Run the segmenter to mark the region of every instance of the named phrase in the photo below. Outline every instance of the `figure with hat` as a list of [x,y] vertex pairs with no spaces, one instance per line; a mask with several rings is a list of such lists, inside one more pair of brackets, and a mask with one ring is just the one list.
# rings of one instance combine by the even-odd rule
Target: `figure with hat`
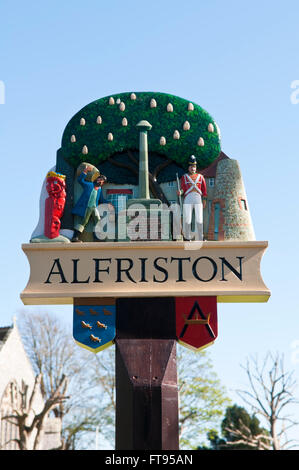
[[74,227],[74,235],[72,239],[73,242],[80,242],[79,235],[83,232],[85,227],[91,218],[94,220],[95,224],[100,221],[100,216],[97,207],[100,204],[106,203],[110,206],[112,205],[103,198],[102,187],[108,179],[98,171],[93,174],[89,182],[86,178],[88,172],[93,172],[93,167],[86,165],[82,172],[78,175],[78,181],[83,188],[83,192],[72,211],[73,214],[79,217],[78,221]]
[[207,194],[206,183],[203,175],[197,172],[197,163],[195,155],[191,155],[188,162],[188,172],[181,177],[180,184],[180,190],[177,191],[178,195],[184,195],[183,208],[183,232],[185,240],[191,240],[191,229],[193,210],[195,214],[195,240],[203,240],[203,208],[205,208]]

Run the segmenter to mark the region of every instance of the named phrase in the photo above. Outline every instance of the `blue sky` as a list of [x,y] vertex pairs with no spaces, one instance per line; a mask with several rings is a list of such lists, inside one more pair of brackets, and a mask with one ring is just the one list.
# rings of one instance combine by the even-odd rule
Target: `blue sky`
[[[1,293],[0,326],[11,323],[12,316],[24,307],[18,297],[28,281],[29,267],[20,245],[28,241],[38,219],[38,206],[41,184],[46,173],[54,164],[64,128],[71,117],[89,102],[107,95],[127,91],[153,91],[168,92],[198,103],[212,115],[221,129],[223,151],[230,157],[238,160],[242,171],[257,239],[270,241],[262,263],[262,272],[265,283],[273,292],[268,304],[219,304],[219,337],[210,350],[216,371],[234,399],[233,389],[246,386],[246,377],[239,365],[250,355],[258,353],[261,358],[268,350],[284,353],[287,368],[294,369],[299,381],[299,347],[295,350],[292,345],[299,341],[298,320],[298,168],[299,105],[291,102],[291,83],[299,78],[299,40],[298,23],[299,5],[297,1],[274,2],[266,0],[247,3],[238,1],[165,0],[148,2],[111,0],[57,1],[46,2],[13,0],[2,0],[0,7],[0,80],[5,86],[5,104],[0,104],[0,152],[2,165],[1,192]],[[45,307],[60,314],[62,319],[71,321],[72,307]]]

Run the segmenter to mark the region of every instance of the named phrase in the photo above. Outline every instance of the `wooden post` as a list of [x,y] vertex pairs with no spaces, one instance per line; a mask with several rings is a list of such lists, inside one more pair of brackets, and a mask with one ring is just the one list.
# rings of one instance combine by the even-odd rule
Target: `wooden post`
[[116,338],[116,450],[178,450],[178,398],[176,356],[176,336],[174,298],[119,298],[116,303],[117,313]]

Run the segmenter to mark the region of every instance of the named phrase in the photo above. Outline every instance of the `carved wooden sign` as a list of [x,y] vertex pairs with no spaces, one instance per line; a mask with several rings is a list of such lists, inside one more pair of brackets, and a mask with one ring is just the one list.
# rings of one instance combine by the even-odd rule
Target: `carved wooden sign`
[[180,297],[197,296],[216,296],[219,302],[264,302],[268,300],[270,292],[263,282],[260,271],[261,258],[267,246],[267,242],[238,242],[229,241],[225,242],[191,242],[143,242],[62,244],[26,244],[22,246],[30,264],[30,280],[20,296],[24,304],[72,304],[74,298],[91,297],[137,297],[148,296],[160,297],[167,296]]
[[268,245],[267,241],[256,241],[244,184],[239,163],[222,152],[219,126],[211,115],[194,102],[166,93],[132,92],[105,97],[88,104],[71,118],[64,131],[54,167],[49,170],[43,182],[40,197],[40,218],[29,242],[21,246],[30,264],[29,282],[21,294],[24,305],[73,304],[73,335],[77,344],[95,353],[114,343],[116,356],[116,449],[178,450],[178,396],[175,346],[177,341],[197,351],[213,343],[218,336],[217,304],[221,302],[266,302],[271,295],[261,276],[261,259]]

